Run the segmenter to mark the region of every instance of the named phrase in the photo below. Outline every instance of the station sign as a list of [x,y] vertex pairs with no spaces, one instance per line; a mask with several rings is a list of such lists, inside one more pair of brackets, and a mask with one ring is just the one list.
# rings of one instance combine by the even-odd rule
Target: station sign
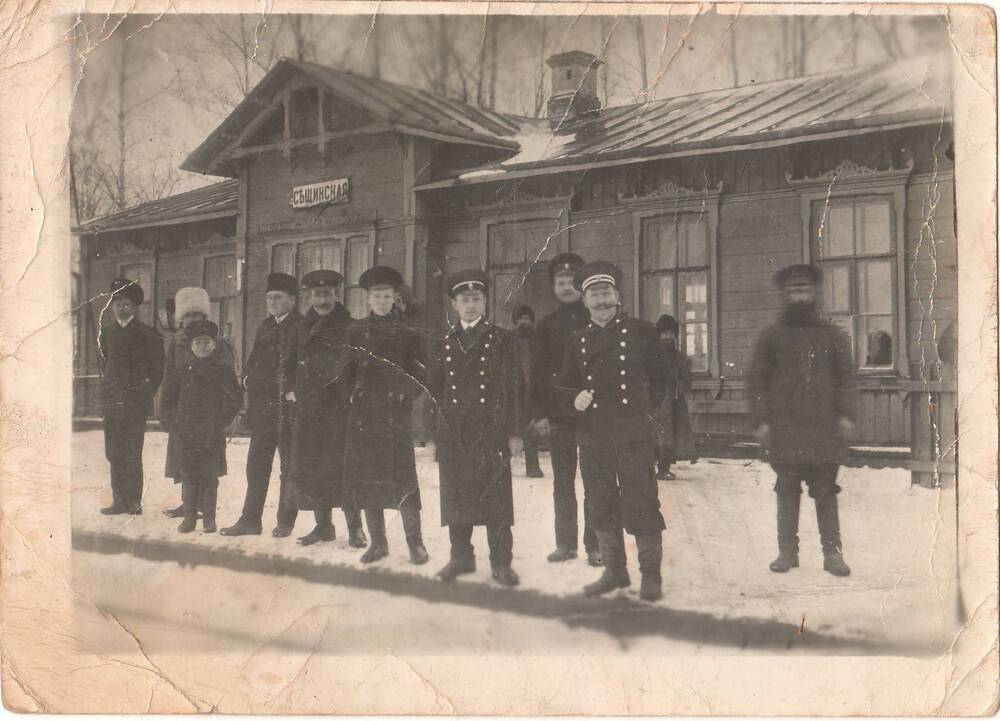
[[290,199],[291,208],[306,208],[318,205],[345,203],[349,202],[349,178],[340,178],[334,180],[324,181],[307,185],[297,186],[292,189]]

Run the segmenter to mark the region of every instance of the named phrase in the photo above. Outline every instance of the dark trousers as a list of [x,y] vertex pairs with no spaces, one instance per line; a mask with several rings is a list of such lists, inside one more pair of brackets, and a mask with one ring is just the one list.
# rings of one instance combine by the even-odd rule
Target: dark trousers
[[104,419],[105,454],[110,466],[110,477],[114,505],[133,510],[140,508],[143,490],[143,477],[142,454],[147,416],[143,414],[130,414],[122,416],[108,417]]
[[633,535],[660,533],[666,526],[659,510],[658,489],[654,473],[654,450],[652,442],[631,442],[625,443],[580,447],[580,466],[593,527],[599,532],[616,532],[622,528]]
[[196,449],[184,449],[182,461],[182,499],[185,518],[195,519],[200,510],[205,522],[214,522],[217,504],[218,477],[210,472],[214,466],[212,449],[194,448]]
[[823,553],[839,552],[842,547],[837,496],[842,488],[836,483],[839,467],[836,463],[771,463],[776,475],[775,491],[777,495],[777,525],[779,550],[798,553],[799,508],[802,482],[806,482],[809,495],[815,502],[818,527]]
[[248,453],[246,470],[247,488],[244,504],[239,523],[257,529],[261,529],[263,510],[267,496],[275,452],[279,454],[279,475],[280,479],[277,518],[277,525],[289,528],[294,527],[297,515],[297,509],[291,499],[291,483],[289,479],[290,451],[290,432],[282,433],[277,428],[253,433]]
[[[553,493],[556,547],[575,551],[578,546],[578,510],[576,493],[577,449],[575,426],[571,421],[559,420],[551,420],[550,453],[553,471]],[[597,550],[598,546],[585,492],[584,509],[584,528],[583,539],[585,550],[589,553]]]
[[[488,543],[490,552],[490,563],[493,568],[500,568],[509,567],[512,562],[512,548],[513,540],[511,527],[506,525],[492,526],[486,526]],[[448,527],[451,546],[451,559],[456,560],[474,560],[474,548],[472,544],[472,537],[474,526],[453,524]]]
[[524,438],[524,454],[526,471],[539,468],[538,442],[532,435],[526,434]]

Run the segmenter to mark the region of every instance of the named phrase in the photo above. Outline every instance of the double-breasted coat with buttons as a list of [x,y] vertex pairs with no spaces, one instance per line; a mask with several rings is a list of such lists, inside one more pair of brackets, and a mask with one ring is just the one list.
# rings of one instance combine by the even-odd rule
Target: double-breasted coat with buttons
[[343,458],[348,402],[348,393],[343,379],[351,355],[347,342],[347,331],[352,319],[345,307],[338,302],[330,313],[322,317],[312,308],[290,335],[283,352],[279,372],[279,385],[282,396],[293,390],[295,394],[292,429],[291,474],[293,489],[291,496],[299,510],[324,510],[342,505]]
[[520,378],[513,340],[510,333],[483,319],[470,331],[461,331],[461,325],[454,326],[440,343],[434,356],[429,387],[439,409],[437,448],[440,475],[441,525],[471,525],[508,526],[513,524],[513,499],[508,439],[517,434],[518,405]]
[[352,324],[348,332],[351,357],[345,376],[350,402],[344,458],[344,485],[346,504],[354,508],[397,508],[403,505],[420,508],[420,500],[411,430],[411,414],[414,401],[423,391],[426,378],[425,340],[403,316],[394,314],[383,317],[373,314]]
[[283,421],[287,423],[284,403],[278,386],[278,371],[282,349],[296,327],[304,319],[297,309],[292,309],[279,324],[273,316],[269,316],[258,326],[251,353],[243,368],[243,384],[247,392],[246,422],[253,434],[278,430]]
[[[195,359],[191,346],[191,341],[184,328],[180,328],[169,337],[165,357],[165,367],[164,386],[168,385],[176,373],[183,372]],[[178,439],[176,430],[168,430],[165,464],[165,476],[174,480],[175,483],[182,483],[182,444]],[[235,354],[230,345],[222,338],[217,338],[215,348],[208,360],[235,372]],[[215,466],[212,471],[215,477],[226,476],[227,470],[224,449],[212,455]]]
[[[659,429],[653,415],[662,402],[666,384],[666,366],[661,345],[654,326],[649,322],[619,314],[603,327],[591,321],[583,328],[573,333],[566,347],[556,389],[565,411],[577,419],[577,439],[580,446],[596,446],[641,441],[655,442]],[[590,407],[581,413],[574,408],[575,397],[583,390],[591,390],[594,395]]]

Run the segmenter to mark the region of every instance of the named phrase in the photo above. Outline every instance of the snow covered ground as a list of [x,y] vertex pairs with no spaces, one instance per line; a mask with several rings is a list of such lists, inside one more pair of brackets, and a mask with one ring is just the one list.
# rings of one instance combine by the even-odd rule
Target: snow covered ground
[[[426,449],[418,449],[425,537],[432,561],[424,567],[410,566],[397,513],[387,512],[391,556],[373,568],[359,564],[360,551],[348,548],[342,514],[336,513],[337,541],[303,549],[294,539],[311,528],[310,514],[303,514],[291,539],[271,538],[278,484],[276,465],[261,536],[234,538],[198,533],[182,536],[160,510],[179,501],[179,487],[162,478],[165,435],[146,434],[144,515],[130,519],[100,516],[98,509],[111,501],[100,430],[75,433],[73,451],[74,589],[79,593],[81,636],[110,614],[141,641],[146,655],[194,649],[226,649],[243,658],[271,645],[331,654],[432,653],[659,655],[776,653],[925,655],[947,646],[956,628],[950,492],[911,488],[908,471],[842,469],[841,515],[846,558],[854,573],[845,580],[824,573],[812,505],[804,495],[801,529],[803,567],[786,575],[771,574],[766,567],[775,554],[773,475],[766,463],[708,459],[674,468],[679,480],[659,483],[665,521],[664,600],[654,605],[638,601],[634,545],[628,551],[634,587],[603,600],[582,599],[579,588],[599,574],[582,560],[552,565],[544,560],[553,547],[551,476],[547,455],[541,459],[547,479],[525,479],[522,460],[515,460],[514,567],[523,581],[516,591],[491,585],[484,530],[475,531],[479,571],[448,586],[434,581],[433,574],[448,558],[447,532],[439,524],[437,467]],[[248,440],[237,438],[228,447],[229,475],[220,482],[218,522],[221,527],[237,520],[245,491],[244,466]],[[112,647],[133,642],[126,636],[91,640]]]

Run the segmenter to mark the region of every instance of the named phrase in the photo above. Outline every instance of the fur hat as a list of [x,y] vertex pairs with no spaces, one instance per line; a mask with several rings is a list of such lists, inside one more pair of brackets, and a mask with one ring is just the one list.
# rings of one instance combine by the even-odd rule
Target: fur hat
[[175,317],[179,319],[183,318],[186,314],[193,311],[202,313],[207,319],[210,315],[210,301],[208,293],[205,289],[198,287],[185,287],[177,291],[175,298]]
[[678,321],[671,315],[665,314],[660,316],[656,324],[657,332],[661,334],[667,331],[671,331],[676,335],[679,331]]

